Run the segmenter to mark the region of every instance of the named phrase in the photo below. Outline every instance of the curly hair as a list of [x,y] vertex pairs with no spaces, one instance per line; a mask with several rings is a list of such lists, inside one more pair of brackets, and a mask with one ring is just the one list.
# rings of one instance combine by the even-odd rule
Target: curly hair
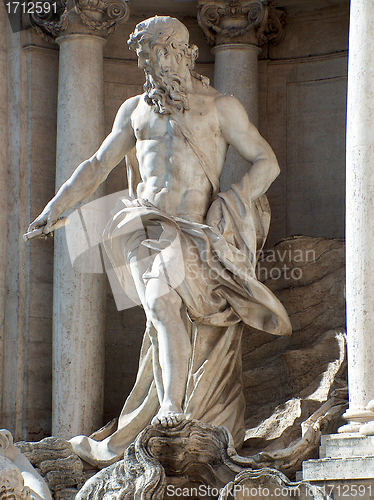
[[167,16],[156,16],[143,21],[136,26],[128,41],[129,48],[136,50],[141,43],[148,43],[150,47],[159,44],[170,47],[186,57],[189,63],[189,69],[192,71],[195,65],[195,61],[198,56],[198,49],[196,45],[189,45],[189,33],[187,29],[178,19]]
[[[199,74],[194,71],[195,61],[198,56],[198,46],[189,44],[189,33],[186,27],[177,19],[166,16],[155,16],[139,23],[135,28],[128,41],[129,48],[136,50],[142,44],[148,44],[150,48],[160,44],[176,57],[178,63],[184,57],[187,61],[187,65],[192,76],[201,81],[204,85],[209,86],[209,79]],[[151,105],[155,107],[155,111],[161,114],[170,114],[173,107],[180,111],[188,108],[188,102],[183,90],[180,80],[177,75],[168,75],[173,79],[166,83],[146,73],[147,80],[144,86],[146,94],[146,101]]]

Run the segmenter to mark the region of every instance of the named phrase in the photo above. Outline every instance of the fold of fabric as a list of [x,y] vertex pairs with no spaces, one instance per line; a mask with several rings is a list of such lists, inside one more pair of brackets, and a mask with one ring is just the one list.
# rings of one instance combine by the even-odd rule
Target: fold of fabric
[[[291,335],[291,324],[285,309],[272,292],[256,279],[255,269],[258,255],[267,236],[270,220],[270,212],[266,195],[251,202],[248,176],[225,193],[219,194],[208,211],[204,225],[168,215],[145,200],[119,199],[115,213],[104,233],[104,246],[124,291],[131,299],[140,302],[133,277],[133,262],[136,261],[139,274],[145,286],[149,279],[156,278],[163,280],[180,295],[184,306],[184,318],[190,335],[192,350],[183,408],[188,419],[197,419],[216,426],[224,425],[231,433],[238,448],[242,445],[244,437],[244,414],[245,406],[241,378],[241,337],[243,324],[276,335]],[[105,467],[121,457],[127,447],[144,427],[149,424],[159,409],[159,403],[154,376],[154,363],[158,364],[154,343],[157,336],[150,321],[148,321],[141,352],[137,379],[119,417],[117,431],[99,442],[81,435],[71,440],[75,451],[87,462],[100,467]]]

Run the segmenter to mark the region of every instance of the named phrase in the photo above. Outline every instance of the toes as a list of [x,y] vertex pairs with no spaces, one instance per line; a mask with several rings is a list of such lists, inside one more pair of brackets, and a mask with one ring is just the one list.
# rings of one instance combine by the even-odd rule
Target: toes
[[152,420],[151,423],[151,425],[157,425],[161,424],[161,421],[159,417],[158,416],[157,414]]
[[176,413],[175,415],[171,415],[169,419],[171,422],[171,426],[175,426],[177,425],[179,421],[178,419],[178,415]]
[[185,414],[183,413],[179,413],[169,412],[161,416],[160,414],[159,414],[154,417],[151,422],[152,425],[161,425],[165,428],[170,428],[175,427],[186,418]]

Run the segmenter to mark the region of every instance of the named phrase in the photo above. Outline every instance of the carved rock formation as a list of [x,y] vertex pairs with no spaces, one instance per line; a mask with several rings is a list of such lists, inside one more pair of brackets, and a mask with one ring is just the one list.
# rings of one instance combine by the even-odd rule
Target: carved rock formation
[[270,492],[280,487],[284,496],[279,497],[295,496],[302,499],[327,499],[320,489],[311,487],[307,482],[292,483],[279,471],[268,468],[255,471],[248,468],[253,461],[249,459],[241,459],[241,464],[235,461],[236,453],[232,445],[232,439],[225,428],[218,428],[196,421],[186,421],[172,429],[150,426],[143,431],[125,453],[124,459],[99,472],[88,481],[76,496],[76,500],[106,500],[117,498],[128,500],[139,498],[143,500],[155,500],[183,498],[203,498],[207,499],[246,498],[246,488],[268,488]]
[[74,498],[79,488],[84,484],[87,479],[83,471],[83,463],[79,457],[73,452],[71,444],[67,440],[52,437],[48,437],[38,442],[19,442],[14,444],[30,462],[41,476],[45,479],[55,499],[62,498],[60,499]]
[[[347,403],[345,345],[344,254],[344,241],[300,236],[284,239],[273,248],[264,252],[260,257],[257,270],[259,279],[276,294],[289,313],[293,328],[292,337],[275,337],[261,332],[246,330],[243,337],[243,380],[247,407],[246,414],[246,442],[240,453],[247,456],[263,452],[282,452],[283,459],[272,464],[291,477],[295,471],[301,469],[301,461],[316,455],[321,433],[335,432]],[[299,459],[290,459],[297,446]]]
[[[126,451],[124,459],[97,473],[86,482],[82,461],[73,453],[70,443],[61,439],[47,438],[37,443],[17,443],[17,446],[47,481],[55,499],[93,500],[118,498],[129,500],[136,498],[151,500],[177,498],[176,489],[180,492],[203,491],[204,498],[246,498],[245,493],[249,488],[267,488],[273,496],[277,488],[284,489],[285,498],[298,490],[298,498],[324,499],[323,493],[305,483],[291,483],[284,474],[291,478],[301,467],[301,462],[315,455],[322,433],[334,432],[347,403],[344,324],[345,320],[344,297],[344,244],[342,240],[329,240],[321,238],[295,237],[284,240],[261,256],[258,267],[259,277],[278,297],[289,312],[293,327],[292,338],[276,337],[256,331],[246,330],[243,340],[243,377],[247,404],[245,445],[239,453],[234,449],[230,435],[225,428],[218,428],[195,421],[187,421],[172,429],[148,426]],[[28,498],[25,490],[18,498]]]

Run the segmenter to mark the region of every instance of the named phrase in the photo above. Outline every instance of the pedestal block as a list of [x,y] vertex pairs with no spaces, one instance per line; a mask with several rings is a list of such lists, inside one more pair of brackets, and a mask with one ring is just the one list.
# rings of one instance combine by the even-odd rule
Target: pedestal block
[[372,500],[374,497],[374,438],[370,436],[361,436],[355,433],[347,434],[335,434],[322,437],[320,451],[320,459],[316,460],[308,460],[303,463],[303,472],[302,476],[303,480],[321,487],[335,500],[353,499]]

